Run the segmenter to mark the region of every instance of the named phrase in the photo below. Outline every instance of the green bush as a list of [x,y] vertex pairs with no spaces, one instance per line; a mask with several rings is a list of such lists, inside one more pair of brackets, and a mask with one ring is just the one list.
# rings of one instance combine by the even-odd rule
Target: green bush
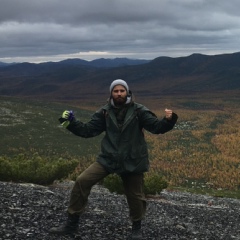
[[[144,193],[147,195],[154,195],[160,193],[163,189],[167,188],[168,184],[163,178],[160,174],[156,173],[146,173],[144,179]],[[124,190],[121,178],[117,175],[116,174],[112,174],[108,176],[103,180],[103,186],[104,186],[111,192],[115,192],[119,194],[123,194],[124,192]]]
[[147,195],[153,195],[158,194],[164,189],[168,187],[168,184],[160,174],[156,173],[148,173],[145,175],[144,188],[144,193]]
[[36,153],[32,154],[34,155],[29,156],[26,154],[20,154],[15,156],[11,158],[4,156],[0,157],[0,181],[26,182],[40,184],[51,184],[54,180],[66,178],[77,166],[79,164],[79,160],[66,160],[60,157],[51,158],[49,157],[43,157]]
[[103,186],[107,188],[110,192],[115,192],[119,194],[123,194],[124,192],[123,184],[121,179],[120,176],[119,176],[115,174],[111,174],[107,176],[103,181]]

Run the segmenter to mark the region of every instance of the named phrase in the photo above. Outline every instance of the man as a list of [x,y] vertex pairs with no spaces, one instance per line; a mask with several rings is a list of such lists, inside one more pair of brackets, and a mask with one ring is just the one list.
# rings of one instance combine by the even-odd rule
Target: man
[[93,137],[105,132],[101,145],[101,152],[97,158],[97,161],[91,165],[77,178],[72,190],[68,210],[68,219],[65,225],[50,229],[50,233],[63,234],[70,233],[77,230],[79,217],[86,207],[91,189],[94,185],[111,173],[117,173],[122,179],[129,208],[129,213],[132,224],[132,239],[142,239],[141,226],[141,221],[144,217],[146,210],[146,203],[143,191],[143,184],[144,172],[148,171],[149,167],[147,144],[144,138],[143,129],[155,134],[162,134],[173,129],[178,117],[173,111],[165,108],[165,117],[160,121],[155,114],[142,105],[134,102],[127,83],[123,80],[117,79],[110,84],[110,97],[109,102],[94,114],[89,122],[85,123],[76,120],[71,111],[65,111],[59,120],[69,131],[78,136],[86,138]]

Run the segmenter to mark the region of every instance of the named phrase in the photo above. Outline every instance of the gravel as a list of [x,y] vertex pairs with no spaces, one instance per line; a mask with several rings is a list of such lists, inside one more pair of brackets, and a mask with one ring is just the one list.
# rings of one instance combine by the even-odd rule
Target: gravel
[[[66,218],[66,210],[72,185],[72,182],[60,183],[47,187],[31,184],[23,184],[0,182],[0,240],[8,240],[12,239],[21,240],[29,239],[40,240],[53,240],[70,239],[93,240],[120,240],[129,239],[128,237],[131,232],[131,223],[128,217],[128,209],[125,197],[121,195],[111,193],[102,186],[97,185],[93,188],[89,198],[89,203],[87,209],[81,216],[78,233],[67,236],[57,236],[48,234],[48,229],[52,227],[65,222]],[[217,240],[240,240],[240,200],[227,198],[218,198],[202,195],[198,195],[182,192],[170,192],[164,190],[160,195],[147,199],[148,207],[146,216],[142,224],[143,236],[145,240],[164,239],[170,240],[175,239],[198,240],[202,239]]]

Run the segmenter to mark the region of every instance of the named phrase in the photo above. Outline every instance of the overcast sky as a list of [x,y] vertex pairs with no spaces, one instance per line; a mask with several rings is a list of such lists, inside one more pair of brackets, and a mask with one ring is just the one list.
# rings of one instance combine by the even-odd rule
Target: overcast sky
[[125,57],[135,59],[153,59],[160,56],[168,56],[172,57],[187,56],[193,53],[200,53],[210,55],[236,52],[240,51],[240,0],[234,0],[67,0],[0,0],[0,62],[31,62],[58,61],[69,58],[78,58],[89,60],[100,58],[106,58]]

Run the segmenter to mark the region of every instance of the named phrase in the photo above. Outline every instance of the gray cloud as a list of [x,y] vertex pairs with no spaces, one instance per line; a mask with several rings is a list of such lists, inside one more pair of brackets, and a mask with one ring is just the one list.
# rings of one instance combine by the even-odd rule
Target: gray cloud
[[196,52],[207,54],[218,54],[226,52],[239,52],[240,26],[240,16],[237,11],[240,7],[240,1],[236,0],[227,1],[223,0],[130,0],[71,0],[67,1],[55,0],[0,0],[0,61],[38,61],[59,60],[64,58],[75,57],[87,59],[92,59],[102,57],[123,57],[152,59],[159,56],[185,56]]

